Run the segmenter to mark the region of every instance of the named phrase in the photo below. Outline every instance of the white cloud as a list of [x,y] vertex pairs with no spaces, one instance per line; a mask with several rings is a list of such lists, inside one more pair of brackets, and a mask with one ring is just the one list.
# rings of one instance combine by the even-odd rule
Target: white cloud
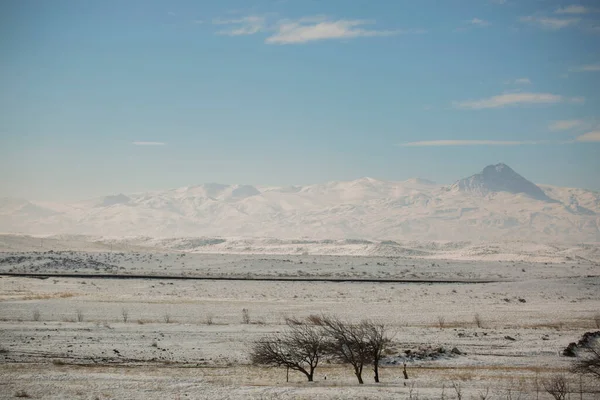
[[505,0],[490,0],[491,3],[496,4],[503,5],[501,4],[506,4],[507,1]]
[[528,145],[544,144],[548,142],[542,141],[508,141],[486,140],[434,140],[430,141],[423,141],[411,142],[399,144],[402,147],[422,147],[455,146],[505,146]]
[[592,131],[579,136],[575,139],[578,142],[600,142],[600,130],[598,131]]
[[571,102],[580,103],[584,101],[582,97],[566,98],[562,96],[548,93],[508,93],[488,98],[476,100],[459,102],[454,102],[454,107],[462,109],[481,109],[500,108],[512,105],[537,104],[551,104],[563,102]]
[[585,103],[585,98],[580,96],[575,97],[567,98],[566,101],[570,102],[568,103],[573,103],[580,104]]
[[359,20],[331,20],[324,17],[309,17],[296,20],[282,20],[276,25],[274,34],[264,41],[269,44],[297,44],[330,39],[344,39],[362,37],[391,36],[406,33],[425,33],[421,30],[371,30],[365,29],[361,26],[372,23],[371,21]]
[[570,71],[573,72],[596,72],[600,71],[600,64],[587,64],[589,65],[584,65],[577,67],[571,68]]
[[163,146],[167,144],[163,142],[144,141],[136,141],[131,143],[134,145],[139,146]]
[[505,84],[525,85],[529,85],[533,83],[532,82],[529,78],[523,77],[525,78],[519,78],[512,80],[505,81]]
[[213,21],[213,24],[218,25],[232,25],[232,27],[217,32],[217,34],[231,36],[253,35],[266,29],[266,21],[264,17],[260,16],[248,16],[237,19],[224,20],[218,19]]
[[555,14],[586,14],[590,12],[591,10],[583,6],[579,5],[570,5],[570,6],[559,8],[555,10]]
[[541,17],[528,16],[526,17],[521,17],[519,20],[522,22],[534,24],[546,29],[555,30],[559,30],[573,25],[577,25],[580,21],[580,18],[563,18]]
[[549,129],[553,131],[569,130],[575,128],[580,127],[584,124],[584,120],[559,120],[553,122],[549,124]]
[[469,21],[468,20],[469,24],[480,27],[485,27],[490,25],[490,22],[488,21],[477,18],[473,18],[473,19]]
[[325,16],[316,16],[304,17],[294,20],[282,19],[274,23],[268,23],[267,17],[254,15],[233,19],[213,19],[213,25],[223,25],[228,27],[217,32],[217,34],[231,36],[252,35],[261,32],[270,32],[270,36],[265,39],[266,44],[296,44],[329,39],[345,39],[361,37],[389,36],[403,34],[418,34],[427,32],[421,29],[393,30],[376,30],[366,29],[362,26],[375,23],[368,20],[349,20],[345,19],[333,20]]

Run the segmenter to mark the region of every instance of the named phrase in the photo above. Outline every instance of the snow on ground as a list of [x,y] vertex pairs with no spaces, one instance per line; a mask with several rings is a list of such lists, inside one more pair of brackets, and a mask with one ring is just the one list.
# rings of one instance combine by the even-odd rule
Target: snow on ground
[[57,235],[35,236],[7,234],[0,234],[0,252],[53,251],[114,252],[168,252],[214,254],[294,255],[328,255],[351,256],[386,257],[432,260],[477,261],[514,261],[538,263],[557,263],[577,261],[600,263],[600,243],[560,244],[550,244],[521,241],[487,242],[451,241],[431,241],[427,242],[413,241],[378,241],[358,239],[334,240],[255,238],[219,237],[197,237],[157,238],[140,236],[132,237],[112,237],[77,235]]
[[[463,399],[476,398],[488,388],[494,399],[536,399],[535,381],[567,371],[571,361],[560,352],[587,331],[597,330],[594,319],[600,309],[600,267],[589,255],[598,251],[592,246],[568,247],[523,244],[510,249],[552,258],[564,254],[560,262],[444,260],[416,255],[400,257],[298,254],[288,255],[242,254],[212,254],[142,246],[128,242],[80,239],[69,249],[73,239],[45,238],[43,252],[30,246],[38,239],[3,238],[0,271],[51,273],[64,272],[137,274],[185,276],[256,276],[454,279],[459,280],[484,279],[490,283],[454,283],[298,282],[141,279],[136,280],[52,277],[44,279],[3,276],[0,284],[0,398],[13,398],[21,389],[34,398],[129,399],[244,399],[278,399],[417,398],[422,399],[457,398],[453,383],[461,385]],[[394,335],[394,344],[382,372],[382,384],[374,385],[368,369],[364,374],[366,385],[359,387],[349,367],[325,363],[317,369],[316,382],[307,384],[300,374],[292,373],[288,384],[283,369],[249,366],[248,351],[253,342],[263,335],[284,329],[286,316],[302,317],[323,313],[337,315],[352,322],[367,318],[386,323]],[[409,381],[404,382],[401,365],[406,350],[443,348],[446,355],[455,347],[463,354],[408,362]],[[406,243],[407,248],[438,254],[477,248],[473,244],[431,243],[426,244]],[[241,311],[248,308],[251,324],[243,324]],[[597,398],[598,393],[589,392],[583,399]],[[506,250],[507,244],[486,245]],[[475,314],[481,318],[481,327],[476,327]],[[549,398],[545,393],[539,393],[539,399]]]

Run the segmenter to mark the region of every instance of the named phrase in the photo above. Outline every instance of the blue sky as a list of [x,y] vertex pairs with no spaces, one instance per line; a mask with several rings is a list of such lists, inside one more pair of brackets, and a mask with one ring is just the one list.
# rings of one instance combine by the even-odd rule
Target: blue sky
[[354,179],[365,176],[398,181],[417,176],[446,184],[479,171],[486,165],[503,161],[533,182],[600,190],[600,4],[596,1],[569,2],[544,0],[359,0],[79,1],[4,0],[0,6],[0,195],[53,200],[77,199],[113,193],[163,189],[207,182],[283,185]]

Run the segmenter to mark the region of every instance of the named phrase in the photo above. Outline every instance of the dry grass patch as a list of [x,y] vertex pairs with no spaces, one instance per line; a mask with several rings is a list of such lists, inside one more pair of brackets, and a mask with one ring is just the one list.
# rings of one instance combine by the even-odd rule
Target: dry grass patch
[[60,298],[70,298],[75,296],[78,295],[72,292],[60,292],[58,293],[41,294],[25,295],[19,298],[21,300],[46,300]]
[[581,318],[565,321],[559,321],[545,322],[528,325],[522,325],[515,328],[534,328],[553,329],[558,331],[567,330],[572,330],[589,329],[595,327],[595,321],[591,321],[590,319]]

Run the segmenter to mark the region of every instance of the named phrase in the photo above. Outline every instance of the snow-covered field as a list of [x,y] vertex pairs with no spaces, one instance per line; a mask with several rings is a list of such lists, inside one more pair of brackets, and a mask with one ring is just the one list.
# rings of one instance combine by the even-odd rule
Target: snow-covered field
[[[372,252],[381,242],[293,243],[278,241],[233,239],[207,246],[231,244],[234,255],[200,250],[190,240],[162,241],[146,239],[52,238],[1,236],[0,272],[91,274],[80,278],[51,277],[45,279],[5,276],[0,279],[0,398],[13,398],[20,390],[35,398],[127,399],[358,398],[411,398],[427,399],[458,398],[453,384],[460,385],[463,399],[477,398],[488,390],[493,399],[549,399],[542,387],[542,379],[568,370],[571,360],[560,353],[585,332],[597,330],[594,318],[600,311],[600,267],[596,245],[565,246],[518,243],[479,244],[459,243],[422,243],[384,244],[405,249],[401,255]],[[286,316],[304,317],[325,312],[354,322],[366,318],[386,323],[394,334],[394,344],[381,374],[382,384],[373,384],[370,370],[364,370],[366,385],[358,385],[349,367],[325,363],[317,369],[315,383],[307,384],[301,374],[292,373],[287,384],[284,369],[251,367],[248,358],[249,347],[262,335],[283,329]],[[486,280],[490,283],[309,282],[140,279],[94,279],[98,273],[217,277],[315,277],[454,280],[459,281]],[[407,361],[409,380],[404,380],[401,367],[406,352],[430,347],[440,358]],[[579,379],[573,377],[574,395],[579,398]],[[248,308],[250,324],[243,323],[242,310]],[[303,249],[280,255],[287,245]],[[597,399],[600,393],[589,391],[582,398]],[[584,391],[593,390],[588,381],[583,381]],[[475,314],[481,318],[481,327],[476,326]],[[450,353],[454,347],[462,354]]]

